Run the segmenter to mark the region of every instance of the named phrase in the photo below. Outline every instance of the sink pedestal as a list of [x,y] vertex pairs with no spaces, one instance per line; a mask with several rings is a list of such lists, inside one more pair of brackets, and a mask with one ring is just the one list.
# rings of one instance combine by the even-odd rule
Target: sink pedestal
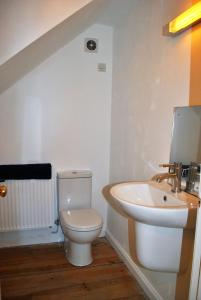
[[172,228],[156,226],[146,224],[138,222],[135,222],[136,238],[136,251],[138,259],[142,266],[149,269],[157,271],[178,273],[180,266],[180,257],[182,244],[183,232],[183,228]]

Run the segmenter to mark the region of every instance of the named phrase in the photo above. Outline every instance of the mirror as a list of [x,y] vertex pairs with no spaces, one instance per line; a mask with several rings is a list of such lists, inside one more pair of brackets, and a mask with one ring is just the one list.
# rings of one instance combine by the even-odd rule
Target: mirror
[[[170,156],[170,162],[182,162],[183,168],[182,177],[184,183],[188,185],[189,176],[190,172],[189,168],[190,164],[192,168],[192,162],[196,163],[197,167],[193,163],[193,166],[196,171],[196,180],[198,184],[199,180],[199,176],[200,171],[201,153],[201,106],[191,106],[187,107],[176,107],[174,110],[173,126],[171,147]],[[193,194],[194,192],[197,194],[199,186],[194,183],[193,187],[191,187]]]
[[190,165],[191,161],[197,162],[201,162],[201,106],[196,106],[194,107],[176,107],[174,110],[173,128],[172,137],[171,149],[170,154],[170,162],[181,162],[185,165]]

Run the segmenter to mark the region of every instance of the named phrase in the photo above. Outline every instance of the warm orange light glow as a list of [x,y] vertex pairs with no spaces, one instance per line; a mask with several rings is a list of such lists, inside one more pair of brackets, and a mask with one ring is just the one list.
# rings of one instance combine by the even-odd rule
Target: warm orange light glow
[[187,10],[174,19],[169,23],[169,32],[173,34],[181,31],[185,29],[185,28],[189,28],[192,25],[196,23],[200,20],[201,20],[201,1],[198,2]]

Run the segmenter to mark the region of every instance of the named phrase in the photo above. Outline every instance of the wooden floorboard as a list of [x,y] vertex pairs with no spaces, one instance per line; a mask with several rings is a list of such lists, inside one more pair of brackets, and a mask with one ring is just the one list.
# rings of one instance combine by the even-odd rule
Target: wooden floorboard
[[74,299],[93,300],[99,300],[119,299],[117,300],[130,299],[143,300],[145,297],[143,292],[135,280],[130,274],[126,267],[106,240],[102,237],[93,243],[93,254],[94,260],[91,265],[84,267],[76,267],[69,264],[65,257],[63,246],[62,244],[36,245],[32,246],[9,248],[0,249],[0,275],[2,294],[2,299],[17,300],[70,300]]

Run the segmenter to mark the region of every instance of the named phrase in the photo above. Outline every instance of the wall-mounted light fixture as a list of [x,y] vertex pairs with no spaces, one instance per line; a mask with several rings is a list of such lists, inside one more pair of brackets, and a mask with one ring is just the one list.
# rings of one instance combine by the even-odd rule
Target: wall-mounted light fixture
[[170,35],[174,35],[183,31],[196,24],[201,21],[201,1],[198,1],[198,2],[182,13],[170,22],[169,21],[168,28],[168,32]]

